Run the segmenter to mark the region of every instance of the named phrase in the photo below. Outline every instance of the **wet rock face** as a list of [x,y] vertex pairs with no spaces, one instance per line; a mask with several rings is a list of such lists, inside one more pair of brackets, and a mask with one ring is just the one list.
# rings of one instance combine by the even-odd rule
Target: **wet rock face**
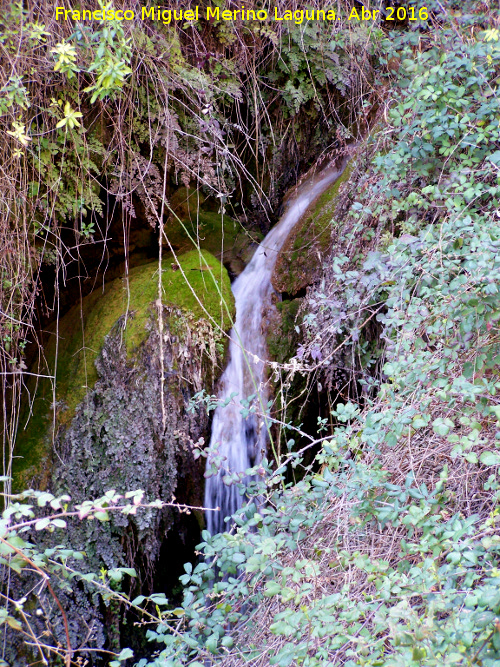
[[[174,494],[181,501],[196,505],[202,503],[203,465],[193,459],[188,443],[207,435],[208,417],[205,411],[188,412],[190,398],[205,385],[211,388],[213,372],[207,324],[196,320],[184,311],[163,306],[163,332],[161,346],[157,315],[152,308],[148,325],[149,335],[132,356],[128,355],[123,341],[124,317],[120,319],[106,338],[96,361],[98,380],[79,405],[70,424],[59,428],[54,444],[51,482],[51,490],[56,493],[69,493],[74,501],[99,497],[112,488],[122,494],[129,490],[143,489],[146,500],[171,500]],[[110,513],[110,522],[85,521],[69,524],[64,538],[72,548],[86,552],[86,558],[78,564],[82,571],[99,572],[101,568],[134,567],[139,577],[126,585],[134,586],[134,594],[151,592],[154,580],[158,581],[158,569],[168,568],[174,574],[183,564],[175,558],[183,559],[182,542],[198,543],[200,527],[195,517],[188,520],[175,509],[166,508],[162,510],[140,510],[133,516]],[[110,610],[93,606],[91,588],[86,592],[65,593],[65,603],[75,645],[80,644],[87,635],[89,625],[95,628],[89,645],[103,648],[110,640],[110,635],[121,619],[109,618]],[[170,536],[175,544],[175,551],[168,547]],[[159,351],[163,351],[163,371]]]
[[[100,496],[112,488],[123,494],[127,490],[143,489],[147,500],[170,500],[176,489],[178,438],[180,432],[195,440],[203,435],[207,426],[207,415],[191,415],[186,411],[192,390],[184,378],[201,380],[203,359],[198,355],[183,356],[190,347],[190,341],[181,341],[169,331],[164,335],[163,360],[165,380],[163,386],[163,410],[166,418],[163,429],[161,372],[159,334],[157,327],[152,330],[148,339],[132,359],[128,359],[120,339],[124,320],[120,320],[106,340],[96,363],[99,379],[80,405],[70,426],[56,435],[53,479],[57,492],[67,492],[77,501]],[[139,511],[135,517],[113,516],[109,524],[80,525],[74,536],[74,546],[85,550],[95,566],[100,562],[110,569],[140,556],[145,572],[154,568],[162,542],[173,522],[172,511]],[[193,462],[191,473],[196,475],[196,467]]]
[[[18,471],[17,484],[29,477],[31,487],[44,488],[58,495],[68,493],[76,503],[102,496],[112,488],[119,493],[143,489],[146,501],[175,499],[191,506],[203,505],[204,465],[193,457],[193,444],[208,433],[208,416],[205,410],[187,411],[192,397],[203,389],[211,393],[225,361],[224,330],[228,329],[234,308],[228,274],[211,254],[185,253],[178,259],[182,270],[174,271],[164,262],[162,278],[163,305],[158,302],[157,263],[131,270],[128,285],[118,280],[86,298],[59,321],[57,348],[54,334],[46,350],[46,364],[57,377],[55,402],[50,383],[40,386],[32,411],[31,425],[21,444],[25,468]],[[135,568],[138,576],[123,582],[124,592],[131,595],[165,592],[170,598],[184,562],[193,557],[203,523],[203,513],[185,514],[174,508],[143,510],[129,516],[110,512],[110,521],[70,521],[63,533],[47,534],[47,548],[63,542],[74,550],[85,552],[85,559],[76,563],[80,572],[97,572],[123,566]],[[70,624],[71,644],[77,647],[85,642],[92,648],[111,646],[118,633],[127,632],[127,646],[137,641],[133,621],[122,623],[126,610],[113,609],[102,602],[91,585],[76,583],[60,594]],[[62,618],[49,595],[46,600],[56,639],[65,643]],[[12,646],[13,659],[22,654],[22,646]],[[221,293],[229,310],[221,312]],[[198,297],[195,301],[186,279]]]
[[317,279],[324,259],[328,254],[332,246],[332,226],[335,227],[335,214],[339,200],[339,193],[344,182],[348,180],[351,168],[347,166],[338,180],[333,184],[311,205],[299,224],[291,231],[278,256],[272,282],[274,289],[288,298],[296,296],[305,296],[306,288]]

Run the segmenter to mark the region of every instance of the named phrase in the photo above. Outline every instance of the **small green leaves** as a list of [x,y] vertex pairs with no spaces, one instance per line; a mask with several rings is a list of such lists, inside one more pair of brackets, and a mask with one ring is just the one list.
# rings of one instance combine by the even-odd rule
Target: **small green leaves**
[[281,593],[283,588],[277,581],[270,581],[266,583],[265,591],[265,595],[268,597],[272,597]]
[[35,523],[35,530],[39,531],[44,529],[50,525],[50,518],[43,518]]
[[417,415],[413,418],[412,422],[412,426],[414,429],[418,429],[425,428],[429,422],[429,417],[427,416]]
[[131,568],[121,567],[119,568],[115,568],[111,570],[107,571],[107,574],[110,579],[115,582],[119,582],[122,581],[124,574],[135,578],[137,575],[135,569]]
[[484,38],[486,42],[498,42],[500,38],[500,32],[498,29],[494,28],[495,29],[488,29],[484,31]]
[[56,63],[54,66],[54,71],[67,74],[69,79],[73,78],[79,70],[76,64],[76,58],[77,56],[75,47],[67,42],[60,42],[50,51],[55,55]]

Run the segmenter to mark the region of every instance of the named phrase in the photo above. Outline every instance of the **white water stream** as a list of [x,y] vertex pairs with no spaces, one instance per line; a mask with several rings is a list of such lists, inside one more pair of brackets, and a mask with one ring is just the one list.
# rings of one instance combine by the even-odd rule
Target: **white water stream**
[[[243,500],[235,484],[228,485],[222,480],[226,474],[241,473],[260,462],[265,452],[268,439],[268,427],[265,417],[251,413],[245,420],[241,414],[242,406],[240,401],[254,395],[253,403],[258,413],[265,414],[269,397],[265,371],[267,357],[266,333],[263,329],[263,315],[265,308],[269,306],[273,291],[271,279],[278,253],[290,232],[299,221],[312,201],[340,176],[342,168],[329,167],[308,179],[298,187],[283,216],[259,246],[250,262],[232,285],[236,307],[236,320],[230,334],[229,361],[219,383],[218,398],[220,402],[226,401],[232,394],[236,394],[226,406],[220,406],[215,410],[209,451],[223,457],[222,467],[217,474],[207,478],[205,488],[205,507],[221,510],[206,512],[207,528],[212,535],[228,528],[223,519],[231,515],[242,506]],[[207,469],[211,466],[209,453]]]

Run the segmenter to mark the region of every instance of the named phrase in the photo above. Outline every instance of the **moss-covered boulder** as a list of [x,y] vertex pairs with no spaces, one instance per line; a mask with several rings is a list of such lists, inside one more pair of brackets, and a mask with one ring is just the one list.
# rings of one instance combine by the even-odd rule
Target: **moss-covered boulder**
[[[55,494],[68,493],[75,502],[100,497],[113,488],[119,493],[142,488],[146,500],[176,501],[198,507],[203,505],[204,464],[193,457],[193,444],[208,434],[208,413],[191,406],[191,397],[203,389],[211,391],[224,363],[225,333],[232,324],[234,305],[227,271],[211,253],[194,251],[163,263],[161,277],[161,301],[159,297],[159,265],[152,263],[132,269],[127,280],[117,280],[85,298],[54,326],[45,349],[47,374],[57,377],[56,384],[40,379],[34,402],[25,408],[33,413],[26,429],[21,431],[16,452],[15,485],[45,487]],[[95,572],[122,566],[134,567],[138,574],[134,591],[150,593],[161,569],[167,567],[174,582],[182,572],[182,564],[193,555],[203,520],[202,514],[187,514],[172,508],[140,510],[134,515],[110,514],[109,522],[69,522],[63,538],[74,549],[86,552],[80,569]],[[108,629],[121,627],[122,617],[107,618],[114,610],[106,610],[106,621],[85,590],[68,591],[60,592],[69,620],[72,646],[88,640],[90,647],[101,648],[110,640]],[[48,548],[62,538],[55,533],[46,537]],[[169,552],[167,564],[161,560],[164,552]],[[62,623],[56,635],[64,639]]]
[[278,292],[293,296],[301,292],[313,282],[323,260],[330,250],[332,243],[332,223],[341,185],[348,180],[350,173],[349,164],[339,179],[324,192],[309,208],[300,221],[290,233],[278,256],[272,279],[273,288]]
[[[32,403],[26,406],[17,440],[14,463],[14,476],[17,488],[34,484],[43,487],[50,483],[50,467],[47,463],[52,455],[52,446],[58,433],[69,426],[75,415],[75,410],[95,384],[99,376],[96,361],[103,347],[106,337],[121,317],[120,348],[133,365],[134,354],[150,335],[158,304],[158,263],[154,262],[131,269],[127,279],[116,280],[95,291],[72,308],[60,321],[49,328],[48,339],[44,349],[45,358],[38,369],[41,375],[55,376],[56,381],[41,377],[30,389],[35,398]],[[175,264],[170,258],[162,263],[162,303],[180,310],[185,316],[183,327],[193,327],[201,318],[211,330],[213,363],[217,363],[217,355],[223,351],[224,333],[230,328],[234,312],[234,301],[227,272],[217,259],[206,251],[192,251],[179,256]],[[179,326],[180,318],[174,317],[169,325]]]
[[198,247],[211,253],[228,268],[233,276],[239,275],[249,261],[258,244],[262,239],[262,233],[246,229],[236,220],[229,216],[210,209],[210,205],[198,190],[183,187],[176,191],[170,201],[170,212],[165,227],[165,233],[168,240],[165,244],[167,249],[179,253],[186,252]]

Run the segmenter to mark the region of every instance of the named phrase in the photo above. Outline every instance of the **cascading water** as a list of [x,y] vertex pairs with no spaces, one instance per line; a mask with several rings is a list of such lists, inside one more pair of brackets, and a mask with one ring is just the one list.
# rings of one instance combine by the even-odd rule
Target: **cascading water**
[[[230,334],[229,361],[220,381],[218,395],[219,405],[214,413],[207,468],[211,467],[211,457],[216,453],[222,460],[222,465],[217,474],[207,477],[205,489],[205,507],[221,510],[206,512],[207,528],[212,535],[226,529],[224,518],[231,515],[241,507],[243,500],[235,484],[225,484],[223,476],[233,473],[242,473],[259,462],[265,452],[267,441],[268,426],[265,415],[269,396],[265,375],[266,351],[265,333],[262,329],[264,309],[269,305],[272,292],[271,279],[278,253],[290,232],[300,219],[312,201],[341,175],[343,168],[328,167],[299,186],[285,213],[277,224],[268,234],[245,269],[232,285],[236,307],[236,320]],[[260,415],[251,413],[244,419],[240,400],[247,399],[252,395],[256,396],[253,402]]]

